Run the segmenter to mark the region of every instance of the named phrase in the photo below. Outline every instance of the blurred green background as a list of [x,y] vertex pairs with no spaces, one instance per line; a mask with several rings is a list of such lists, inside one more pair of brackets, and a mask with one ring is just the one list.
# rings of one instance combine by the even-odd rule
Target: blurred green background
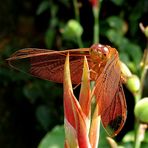
[[[0,147],[5,148],[35,148],[48,131],[52,130],[57,125],[63,125],[63,111],[62,88],[62,84],[57,84],[35,78],[14,70],[9,67],[5,61],[13,52],[19,49],[28,47],[45,48],[55,50],[59,50],[73,48],[79,48],[79,44],[75,36],[75,32],[69,31],[68,20],[75,19],[75,15],[72,0],[7,0],[1,1],[0,10]],[[117,48],[121,59],[128,65],[132,72],[138,75],[140,75],[139,66],[143,51],[146,45],[146,39],[139,27],[139,23],[142,22],[144,26],[148,25],[148,0],[142,0],[138,1],[130,0],[102,0],[99,20],[100,32],[100,43],[104,44],[108,44]],[[91,3],[87,0],[79,0],[80,20],[82,35],[81,37],[84,47],[90,47],[93,42],[93,22],[94,22]],[[134,123],[133,109],[134,101],[132,94],[125,88],[128,108],[128,119],[122,132],[117,136],[117,140],[120,140],[129,130],[133,129]]]

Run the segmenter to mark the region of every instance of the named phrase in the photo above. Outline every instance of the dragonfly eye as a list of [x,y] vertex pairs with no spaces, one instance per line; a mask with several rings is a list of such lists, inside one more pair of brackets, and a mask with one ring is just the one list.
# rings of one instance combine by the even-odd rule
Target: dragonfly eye
[[107,46],[99,44],[93,44],[90,48],[91,55],[92,54],[96,54],[97,55],[102,59],[107,58],[107,57],[109,53],[109,48]]

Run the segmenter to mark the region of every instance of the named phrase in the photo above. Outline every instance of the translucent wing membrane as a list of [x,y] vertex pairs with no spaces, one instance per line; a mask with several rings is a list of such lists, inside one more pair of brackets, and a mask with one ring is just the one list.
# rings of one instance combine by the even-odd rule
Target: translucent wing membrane
[[90,68],[92,64],[89,54],[89,48],[74,49],[70,50],[58,51],[49,50],[41,49],[36,49],[30,48],[28,49],[23,49],[18,51],[11,56],[8,60],[10,65],[16,69],[26,72],[32,75],[46,80],[62,83],[63,81],[63,71],[64,67],[63,67],[65,62],[65,58],[68,52],[70,53],[70,62],[71,72],[72,82],[73,84],[77,84],[81,82],[82,71],[83,67],[83,63],[84,55],[87,56],[88,61]]
[[126,118],[126,106],[125,99],[123,91],[120,80],[121,74],[121,73],[118,61],[119,63],[119,61],[118,57],[113,56],[107,63],[105,67],[100,75],[96,80],[96,84],[94,92],[96,99],[99,105],[99,114],[101,114],[101,116],[102,122],[107,131],[109,135],[113,136],[119,132],[123,126]]
[[122,86],[121,81],[120,82],[118,88],[116,91],[114,98],[111,103],[109,107],[105,109],[101,115],[101,118],[103,125],[110,136],[114,136],[118,134],[122,128],[126,120],[126,113],[127,115],[126,111],[127,109],[126,105],[125,98]]
[[94,92],[96,99],[99,104],[99,111],[101,112],[105,111],[103,110],[108,107],[111,103],[117,90],[120,79],[121,72],[118,64],[118,59],[114,57],[108,61],[105,67],[99,77],[96,79],[96,83]]

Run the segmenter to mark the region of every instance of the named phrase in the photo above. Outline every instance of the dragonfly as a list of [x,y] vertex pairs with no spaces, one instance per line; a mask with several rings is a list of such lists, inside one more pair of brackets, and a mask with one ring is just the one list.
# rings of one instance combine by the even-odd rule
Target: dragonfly
[[47,80],[59,83],[63,83],[64,65],[66,56],[67,56],[68,52],[70,57],[70,62],[71,80],[73,84],[80,84],[82,75],[83,67],[84,56],[86,56],[90,70],[90,80],[95,81],[94,95],[99,106],[99,113],[101,116],[101,120],[105,129],[109,135],[114,136],[118,134],[121,130],[126,120],[126,111],[127,109],[125,97],[122,84],[123,83],[119,57],[117,49],[111,47],[111,46],[99,44],[93,44],[90,48],[86,48],[70,49],[61,51],[57,51],[44,49],[29,48],[23,49],[17,51],[13,54],[7,60],[10,66],[16,69],[21,71],[26,72],[36,77]]

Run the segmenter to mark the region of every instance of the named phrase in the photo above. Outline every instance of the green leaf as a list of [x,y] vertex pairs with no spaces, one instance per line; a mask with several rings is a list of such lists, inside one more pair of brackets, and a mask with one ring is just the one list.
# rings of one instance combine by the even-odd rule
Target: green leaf
[[42,93],[39,85],[38,85],[34,82],[35,83],[30,83],[24,86],[23,91],[24,94],[31,103],[35,103],[36,99],[41,96]]
[[44,138],[43,138],[39,144],[38,148],[59,148],[64,147],[64,136],[65,138],[64,133],[64,127],[62,126],[56,126],[52,131],[47,133]]
[[45,38],[45,42],[48,49],[49,47],[49,50],[52,46],[54,42],[56,32],[54,28],[53,29],[49,28],[46,32]]
[[[134,144],[135,131],[130,131],[123,137],[122,142],[125,148],[133,148]],[[147,148],[148,146],[148,132],[146,132],[144,138],[144,140],[142,142],[141,148]]]
[[134,139],[134,133],[135,135],[134,131],[130,131],[127,133],[126,134],[123,138],[122,141],[123,142],[125,147],[133,148],[131,147],[133,147]]
[[98,148],[106,148],[110,147],[110,146],[106,138],[108,136],[101,122],[100,126],[101,124],[100,129],[100,135],[99,144]]
[[44,130],[48,130],[48,128],[50,124],[51,120],[50,115],[50,111],[48,106],[42,105],[38,107],[36,111],[37,120],[38,120],[44,129]]
[[120,55],[120,60],[124,62],[124,63],[128,65],[129,61],[130,63],[129,55],[125,52],[120,52],[119,57]]
[[138,45],[128,42],[128,44],[126,46],[125,50],[129,55],[132,59],[135,64],[135,65],[139,65],[142,57],[142,54],[141,49]]
[[118,46],[120,46],[121,45],[123,40],[123,36],[120,34],[114,29],[109,29],[106,33],[107,38],[113,43],[117,45]]
[[125,29],[126,26],[124,22],[124,20],[119,17],[115,16],[112,16],[108,18],[107,21],[110,27],[116,30],[117,32],[118,30],[118,34],[124,34],[126,30],[125,31],[126,27]]
[[145,132],[144,143],[145,141],[148,145],[148,131]]
[[49,2],[47,1],[43,1],[39,6],[37,10],[37,15],[39,15],[45,11],[46,9],[51,8],[49,6]]

